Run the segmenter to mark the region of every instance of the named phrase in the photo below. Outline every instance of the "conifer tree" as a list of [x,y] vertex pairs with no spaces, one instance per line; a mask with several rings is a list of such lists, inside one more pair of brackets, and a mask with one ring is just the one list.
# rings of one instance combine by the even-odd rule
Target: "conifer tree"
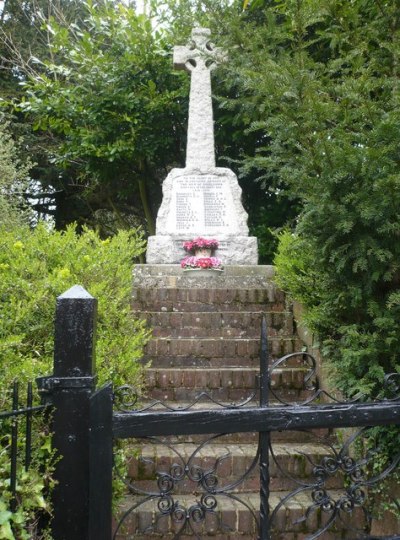
[[319,337],[326,356],[331,362],[335,386],[350,396],[360,392],[369,397],[383,395],[385,374],[399,371],[400,335],[398,324],[400,313],[400,220],[399,101],[400,10],[398,0],[379,1],[357,0],[351,2],[305,0],[299,1],[284,0],[277,2],[255,2],[246,21],[247,28],[241,35],[231,75],[243,97],[226,103],[239,119],[247,116],[250,132],[257,134],[254,154],[244,157],[242,172],[254,171],[261,183],[281,189],[300,200],[301,210],[295,228],[282,236],[278,260],[281,285],[308,306],[308,321]]

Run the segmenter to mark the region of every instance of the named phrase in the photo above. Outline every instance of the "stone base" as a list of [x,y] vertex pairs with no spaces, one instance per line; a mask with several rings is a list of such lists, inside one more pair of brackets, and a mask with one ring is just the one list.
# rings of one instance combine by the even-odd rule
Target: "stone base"
[[145,289],[166,288],[180,288],[193,289],[209,287],[215,289],[231,289],[235,288],[258,289],[270,289],[274,288],[273,280],[275,273],[274,266],[245,265],[235,266],[231,265],[226,267],[223,272],[216,272],[210,271],[206,273],[198,272],[186,272],[177,264],[164,264],[160,265],[144,264],[137,264],[134,268],[134,272],[133,287]]
[[[258,265],[258,249],[256,237],[240,236],[229,236],[218,236],[219,248],[215,252],[215,256],[220,258],[224,266],[229,265]],[[168,235],[149,236],[146,257],[147,264],[179,264],[182,259],[187,255],[182,246],[184,242],[193,238]]]

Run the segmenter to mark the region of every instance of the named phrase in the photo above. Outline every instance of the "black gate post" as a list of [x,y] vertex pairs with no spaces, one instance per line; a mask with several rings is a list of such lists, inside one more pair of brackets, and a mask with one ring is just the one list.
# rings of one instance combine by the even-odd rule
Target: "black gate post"
[[42,381],[42,386],[52,394],[52,402],[54,406],[53,421],[53,445],[59,457],[54,476],[57,483],[53,493],[54,517],[52,523],[52,535],[55,540],[87,540],[89,536],[90,449],[90,399],[95,387],[95,332],[97,305],[97,300],[80,286],[74,286],[57,298],[55,325],[54,368],[53,376]]
[[91,422],[90,445],[90,480],[89,503],[89,540],[110,540],[112,536],[112,486],[113,452],[112,424],[113,418],[113,398],[112,385],[108,384],[93,394],[91,398]]

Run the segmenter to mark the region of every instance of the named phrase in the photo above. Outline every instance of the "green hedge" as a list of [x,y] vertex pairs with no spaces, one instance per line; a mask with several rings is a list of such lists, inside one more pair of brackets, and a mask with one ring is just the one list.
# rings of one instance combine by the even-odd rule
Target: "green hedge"
[[[74,226],[63,232],[50,231],[44,224],[33,230],[22,227],[11,232],[0,230],[0,363],[2,375],[0,381],[0,410],[10,409],[9,393],[14,379],[24,382],[52,372],[55,298],[75,284],[80,284],[98,299],[97,352],[98,384],[111,380],[117,385],[131,381],[140,386],[142,369],[138,362],[148,335],[143,323],[131,316],[130,305],[133,260],[145,249],[141,233],[121,231],[113,238],[102,240],[94,231],[86,230],[78,235]],[[45,494],[51,486],[51,471],[54,460],[46,427],[39,423],[35,427],[33,464],[28,474],[23,471],[22,463],[19,463],[18,498],[21,503],[16,514],[9,513],[9,424],[3,422],[0,426],[0,539],[37,539],[36,523],[39,514],[51,512]]]

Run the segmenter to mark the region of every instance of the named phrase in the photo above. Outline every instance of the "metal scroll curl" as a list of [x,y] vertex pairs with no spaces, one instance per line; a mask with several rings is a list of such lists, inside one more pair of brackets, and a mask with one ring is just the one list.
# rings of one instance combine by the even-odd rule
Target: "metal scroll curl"
[[384,394],[387,400],[391,401],[395,401],[400,400],[400,373],[391,373],[386,375],[385,374],[384,383]]
[[[156,462],[155,455],[158,451],[154,450],[154,457],[142,457],[141,462],[148,473],[143,482],[125,477],[119,468],[115,466],[117,474],[134,497],[134,501],[121,517],[114,533],[114,540],[136,510],[140,509],[142,523],[137,525],[140,534],[160,533],[172,532],[176,539],[186,530],[196,538],[201,538],[205,531],[232,533],[233,529],[224,521],[222,509],[226,507],[226,501],[230,501],[231,506],[240,505],[249,511],[254,521],[254,530],[258,530],[258,521],[256,511],[248,501],[244,500],[234,492],[251,474],[258,465],[259,457],[259,448],[244,472],[234,479],[223,483],[222,478],[226,475],[223,471],[224,462],[231,457],[231,453],[222,444],[220,455],[215,455],[212,461],[208,460],[203,463],[202,450],[210,443],[217,442],[225,434],[218,434],[208,438],[192,450],[188,451],[188,443],[184,443],[185,450],[178,449],[176,445],[155,437],[147,437],[142,439],[147,446],[151,445],[164,446],[167,450],[163,455],[169,455],[168,462],[160,465]],[[147,454],[151,455],[151,446]],[[175,493],[179,488],[180,494]]]
[[[269,382],[268,386],[271,398],[279,404],[287,406],[302,405],[310,405],[320,401],[325,402],[353,404],[354,403],[364,402],[366,398],[365,394],[360,393],[344,401],[342,397],[337,397],[323,388],[320,388],[318,375],[317,362],[313,355],[305,351],[303,352],[294,352],[286,355],[274,361],[268,368],[268,378]],[[392,373],[385,375],[381,394],[375,398],[387,401],[396,401],[400,400],[400,373]],[[291,380],[290,387],[296,386],[297,395],[290,394],[287,398],[285,392],[286,388],[284,379],[277,386],[276,381],[280,379],[286,368],[290,368],[291,372],[295,374],[295,381]]]
[[113,401],[116,409],[120,412],[130,412],[136,409],[138,404],[139,398],[139,392],[134,386],[130,385],[122,385],[114,390],[113,395]]
[[191,403],[183,406],[173,406],[161,400],[152,400],[141,407],[139,406],[140,392],[134,386],[128,385],[124,385],[114,389],[114,403],[116,410],[122,413],[137,412],[144,412],[153,409],[162,409],[170,411],[186,411],[191,409],[200,402],[206,402],[211,403],[221,408],[232,409],[242,408],[255,401],[258,395],[257,389],[252,392],[241,401],[226,403],[219,401],[212,397],[209,393],[204,391],[199,393]]
[[[326,447],[326,453],[317,455],[313,458],[308,454],[300,452],[304,457],[307,469],[307,475],[302,477],[290,473],[279,460],[272,445],[270,445],[270,454],[274,463],[280,474],[295,486],[293,490],[281,498],[271,513],[271,527],[273,532],[278,526],[277,520],[279,511],[288,505],[297,504],[303,508],[303,515],[288,525],[295,528],[305,523],[318,523],[315,533],[307,537],[308,540],[314,540],[321,537],[324,533],[344,526],[357,538],[368,538],[372,519],[370,504],[369,491],[390,475],[400,465],[400,452],[391,459],[379,459],[383,454],[379,443],[364,449],[364,440],[367,436],[371,440],[368,427],[357,430],[347,439],[340,449],[326,438],[314,436],[319,445]],[[380,470],[376,473],[376,465],[378,461],[383,461]]]
[[[284,397],[284,391],[286,387],[283,380],[283,374],[287,366],[298,375],[297,380],[297,402],[304,405],[318,398],[320,393],[317,372],[317,364],[315,359],[310,353],[304,352],[295,352],[286,355],[274,361],[269,368],[269,390],[272,396],[278,403],[286,405],[293,404],[293,395],[288,399]],[[277,389],[274,382],[282,377],[282,380]]]
[[[270,398],[278,404],[288,406],[300,405],[302,406],[314,404],[320,401],[327,402],[352,404],[365,401],[365,396],[360,394],[344,401],[319,386],[316,357],[307,352],[295,352],[286,355],[274,361],[268,369],[268,387],[270,394]],[[209,403],[215,406],[226,409],[237,409],[249,406],[257,406],[259,384],[255,384],[256,388],[248,396],[237,402],[222,402],[217,400],[210,394],[204,391],[200,392],[193,401],[183,406],[174,406],[161,400],[155,399],[140,406],[140,393],[133,385],[124,385],[114,389],[114,403],[116,410],[123,413],[136,412],[143,412],[154,409],[173,411],[185,411],[190,410],[200,403]],[[388,401],[400,401],[400,373],[391,373],[385,375],[381,399]],[[295,374],[295,389],[298,395],[285,397],[285,382],[276,385],[276,380],[279,380],[286,367],[290,367]],[[289,386],[293,387],[293,381],[290,381]]]

